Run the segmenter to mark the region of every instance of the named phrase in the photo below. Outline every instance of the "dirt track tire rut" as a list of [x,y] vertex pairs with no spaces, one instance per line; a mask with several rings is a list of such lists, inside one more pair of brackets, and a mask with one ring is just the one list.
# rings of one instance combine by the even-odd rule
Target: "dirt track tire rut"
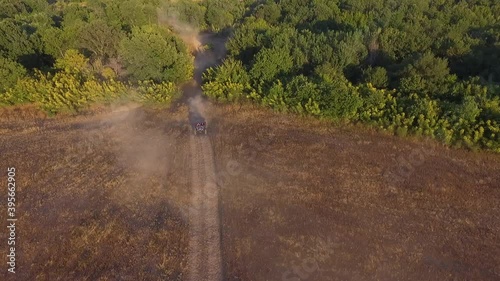
[[209,137],[191,136],[190,139],[191,163],[192,176],[191,177],[191,199],[189,211],[190,232],[189,237],[188,272],[188,281],[201,281],[203,280],[218,281],[222,280],[221,263],[222,265],[220,243],[220,226],[218,210],[218,191],[215,178],[215,168],[212,148]]

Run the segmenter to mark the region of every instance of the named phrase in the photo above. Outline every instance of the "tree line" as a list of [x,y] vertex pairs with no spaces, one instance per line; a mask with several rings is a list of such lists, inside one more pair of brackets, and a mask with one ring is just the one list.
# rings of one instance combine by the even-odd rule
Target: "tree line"
[[249,100],[277,110],[317,116],[323,118],[365,123],[401,135],[415,135],[428,136],[458,147],[481,148],[500,152],[500,2],[492,0],[289,0],[264,0],[255,4],[234,27],[231,39],[227,42],[228,56],[222,65],[205,72],[203,89],[208,96],[218,100],[231,102]]
[[218,30],[226,28],[243,15],[244,8],[243,3],[226,0],[210,0],[197,3],[190,1],[128,0],[63,0],[57,1],[35,0],[0,0],[0,106],[34,102],[51,114],[63,111],[75,112],[97,101],[110,101],[117,98],[135,98],[145,101],[167,103],[179,95],[178,85],[192,78],[193,58],[185,44],[161,18],[173,16],[184,22],[196,22],[199,28]]

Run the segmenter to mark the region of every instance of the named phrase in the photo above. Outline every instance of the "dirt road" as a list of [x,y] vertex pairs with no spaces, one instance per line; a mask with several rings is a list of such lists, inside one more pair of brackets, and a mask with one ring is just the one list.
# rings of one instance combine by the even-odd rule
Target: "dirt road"
[[221,261],[220,238],[220,224],[218,210],[218,191],[215,180],[214,160],[212,148],[209,137],[201,137],[191,136],[190,141],[191,163],[192,167],[191,190],[192,193],[191,204],[189,211],[189,224],[190,226],[188,264],[189,262],[188,280],[198,281],[199,280],[221,280]]
[[[192,135],[189,140],[191,160],[191,200],[189,208],[189,225],[188,276],[187,280],[193,281],[208,280],[213,281],[222,280],[222,265],[220,239],[219,196],[215,176],[214,154],[209,136],[196,136]],[[189,107],[189,114],[188,119],[191,124],[202,121],[206,121],[207,115],[207,106],[201,97],[201,76],[205,69],[218,63],[224,52],[224,43],[220,44],[221,38],[208,34],[197,37],[201,44],[211,43],[217,46],[213,50],[197,52],[195,54],[195,71],[192,83],[187,84],[183,89],[185,100]]]

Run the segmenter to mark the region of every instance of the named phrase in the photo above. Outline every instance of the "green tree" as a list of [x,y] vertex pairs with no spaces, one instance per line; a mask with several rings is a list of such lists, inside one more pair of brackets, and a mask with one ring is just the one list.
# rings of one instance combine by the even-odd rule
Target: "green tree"
[[130,36],[123,39],[120,45],[119,53],[122,58],[129,73],[135,80],[152,80],[156,82],[172,82],[177,83],[187,81],[192,76],[193,68],[193,59],[188,53],[187,49],[183,42],[167,30],[156,25],[148,25],[140,27],[134,27]]
[[206,22],[213,30],[220,30],[227,27],[232,26],[236,19],[238,19],[242,17],[244,10],[244,5],[241,1],[227,0],[207,0],[203,2],[206,8],[206,12],[205,16]]
[[446,94],[449,90],[449,83],[453,78],[450,74],[447,60],[445,59],[439,58],[430,52],[426,52],[417,59],[414,63],[410,64],[404,69],[404,73],[400,83],[400,88],[403,92],[410,93],[410,92],[417,93],[428,93],[437,96]]
[[306,113],[312,115],[319,115],[320,111],[318,101],[320,95],[320,91],[317,85],[309,79],[303,75],[299,75],[294,77],[285,87],[285,100],[288,105],[296,112],[301,114]]
[[88,73],[89,66],[88,63],[88,59],[83,56],[79,51],[74,49],[70,49],[65,52],[63,57],[56,60],[55,67],[64,72],[72,74],[83,74]]
[[359,95],[358,91],[351,84],[342,74],[338,74],[332,79],[322,81],[319,87],[322,95],[318,98],[322,115],[334,119],[354,119],[358,109],[362,106],[363,102]]
[[313,10],[311,10],[311,1],[299,0],[282,0],[281,3],[282,12],[284,16],[284,21],[292,26],[296,26],[302,23],[309,22],[313,19]]
[[67,50],[76,48],[78,47],[77,36],[80,32],[81,27],[83,26],[83,22],[80,21],[81,25],[65,26],[60,28],[54,27],[48,27],[41,30],[40,29],[40,33],[43,44],[44,49],[44,53],[48,54],[55,58],[61,58]]
[[220,101],[239,101],[246,97],[249,91],[250,87],[249,83],[250,79],[245,69],[240,61],[229,58],[224,61],[223,64],[215,68],[211,68],[206,71],[203,76],[204,83],[202,89],[207,96]]
[[357,32],[341,33],[336,34],[335,39],[336,43],[334,49],[335,56],[332,59],[333,65],[337,67],[340,70],[345,70],[346,67],[354,65],[357,65],[367,57],[368,51],[365,45],[364,40],[365,35],[361,32]]
[[1,93],[15,85],[18,79],[22,78],[27,73],[23,66],[9,59],[0,56],[0,93]]
[[19,16],[33,14],[40,12],[47,12],[48,5],[48,1],[40,0],[0,0],[0,7],[3,7],[0,11],[0,19],[5,18],[13,18]]
[[293,66],[293,59],[290,54],[289,50],[282,48],[264,48],[256,55],[255,60],[250,70],[251,77],[257,81],[266,82],[270,82],[274,80],[278,75],[283,75],[287,73]]
[[189,0],[179,0],[179,1],[168,3],[163,8],[161,13],[167,16],[171,16],[183,23],[185,23],[192,27],[200,29],[204,29],[208,26],[205,21],[206,7],[197,2]]
[[382,67],[376,67],[372,68],[371,66],[366,69],[363,72],[362,82],[367,83],[371,83],[374,87],[379,88],[386,88],[388,85],[389,80],[388,77],[386,69]]
[[283,85],[280,80],[276,80],[272,85],[266,93],[264,97],[262,97],[261,102],[262,105],[270,107],[275,110],[280,112],[284,112],[288,111],[289,104],[286,100],[287,96],[285,89]]
[[98,14],[94,15],[90,14],[91,20],[106,19],[109,25],[130,33],[134,26],[140,26],[157,23],[158,22],[157,9],[159,3],[155,1],[133,0],[116,1],[112,0],[100,0],[93,6],[93,10],[97,10],[104,6],[103,15]]
[[256,12],[255,15],[257,18],[261,18],[265,20],[267,22],[271,24],[277,24],[281,16],[281,7],[273,1],[268,1],[268,2],[258,7]]
[[251,63],[256,53],[264,46],[266,39],[266,34],[270,28],[271,28],[267,22],[261,19],[256,20],[255,18],[248,18],[245,22],[235,30],[233,36],[231,37],[226,45],[230,56],[240,59],[243,63],[247,64]]
[[33,28],[20,22],[13,19],[8,18],[0,21],[0,55],[9,58],[13,60],[18,60],[21,56],[35,53],[37,51],[36,47],[36,40]]
[[117,48],[120,40],[122,36],[120,31],[108,25],[105,21],[101,20],[97,20],[89,23],[84,26],[80,31],[79,40],[79,47],[89,51],[96,57],[105,59],[107,58],[116,56],[117,52]]
[[466,96],[463,101],[458,107],[457,114],[457,116],[459,116],[470,123],[474,123],[479,116],[481,112],[481,109],[473,96]]

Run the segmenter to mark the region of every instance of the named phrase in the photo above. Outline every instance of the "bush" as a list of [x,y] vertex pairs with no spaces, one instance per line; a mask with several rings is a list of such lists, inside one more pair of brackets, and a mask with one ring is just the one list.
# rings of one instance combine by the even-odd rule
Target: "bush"
[[179,89],[175,84],[171,83],[164,82],[159,84],[153,83],[155,82],[148,80],[150,81],[140,81],[137,88],[137,91],[139,95],[139,100],[145,103],[154,105],[169,106],[174,99],[179,97],[181,93]]
[[248,75],[241,62],[230,58],[225,60],[222,65],[215,68],[208,69],[203,75],[204,84],[202,86],[204,93],[209,97],[222,102],[229,102],[240,101],[248,96],[250,87],[249,82],[250,80]]
[[[151,81],[140,81],[136,90],[131,85],[116,81],[110,77],[110,79],[103,81],[99,80],[96,76],[89,72],[87,66],[87,60],[80,54],[73,50],[69,50],[64,56],[56,62],[56,66],[64,70],[51,74],[45,74],[39,71],[35,72],[34,78],[26,77],[17,81],[16,85],[8,90],[0,99],[0,104],[5,105],[11,105],[29,102],[37,103],[40,108],[52,115],[62,112],[77,112],[87,107],[92,103],[101,102],[106,103],[115,101],[126,97],[136,98],[141,102],[168,105],[175,98],[179,96],[179,89],[172,83],[165,82],[157,84]],[[136,97],[131,94],[135,92],[140,94]]]
[[335,119],[343,119],[352,120],[356,117],[358,109],[362,106],[363,102],[356,88],[349,83],[347,80],[336,79],[331,82],[324,81],[321,85],[321,95],[319,99],[320,108],[323,116]]
[[374,87],[379,88],[387,88],[389,81],[386,69],[382,67],[376,67],[374,68],[370,67],[363,71],[363,73],[362,82],[367,83],[371,83]]
[[9,59],[0,56],[0,93],[2,93],[16,84],[17,80],[25,76],[26,72],[23,66]]

